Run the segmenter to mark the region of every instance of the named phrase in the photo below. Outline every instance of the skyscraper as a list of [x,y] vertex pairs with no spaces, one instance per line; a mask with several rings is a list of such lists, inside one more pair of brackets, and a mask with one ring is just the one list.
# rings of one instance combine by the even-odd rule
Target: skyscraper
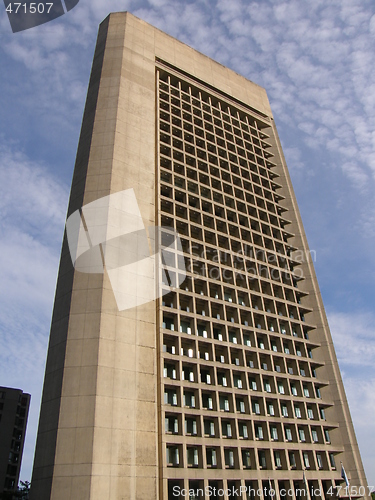
[[4,387],[0,387],[0,493],[17,491],[23,452],[31,396],[18,389]]
[[[344,464],[351,484],[368,497],[367,485],[334,350],[306,238],[265,90],[128,13],[111,14],[100,26],[80,138],[68,212],[68,224],[75,219],[87,241],[77,239],[73,260],[71,242],[64,238],[50,338],[31,493],[33,500],[183,498],[269,497],[269,488],[287,499],[301,496],[306,484],[329,499],[341,482],[340,461]],[[134,231],[159,226],[178,232],[183,252],[163,253],[169,271],[154,277],[163,292],[135,307],[118,306],[132,297],[147,296],[147,286],[134,278],[120,281],[109,258],[108,242],[122,237],[115,226],[111,202],[121,206],[122,192],[137,219]],[[89,262],[78,262],[83,253],[90,254]],[[142,274],[144,259],[136,272]]]

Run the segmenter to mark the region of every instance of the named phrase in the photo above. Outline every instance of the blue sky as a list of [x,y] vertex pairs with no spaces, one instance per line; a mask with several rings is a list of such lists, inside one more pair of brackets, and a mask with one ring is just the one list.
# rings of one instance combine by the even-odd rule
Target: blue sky
[[0,108],[0,385],[19,387],[33,395],[21,479],[30,480],[53,299],[70,185],[98,25],[110,11],[128,10],[267,89],[310,245],[317,255],[315,266],[332,333],[369,485],[375,485],[375,375],[374,371],[375,347],[375,252],[375,3],[371,0],[261,0],[190,0],[80,0],[79,5],[68,14],[52,22],[21,33],[12,34],[5,11],[0,14]]

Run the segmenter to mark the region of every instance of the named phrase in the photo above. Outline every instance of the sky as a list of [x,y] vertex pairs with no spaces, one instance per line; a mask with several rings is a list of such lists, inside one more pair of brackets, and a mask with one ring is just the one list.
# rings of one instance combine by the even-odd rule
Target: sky
[[4,9],[0,6],[0,375],[0,385],[16,387],[33,394],[21,475],[21,480],[30,480],[55,287],[70,186],[98,26],[110,12],[127,10],[260,85],[266,88],[280,136],[310,247],[316,254],[315,267],[333,338],[356,433],[369,485],[375,485],[375,309],[375,201],[375,3],[371,0],[186,0],[80,0],[78,6],[57,20],[13,35]]

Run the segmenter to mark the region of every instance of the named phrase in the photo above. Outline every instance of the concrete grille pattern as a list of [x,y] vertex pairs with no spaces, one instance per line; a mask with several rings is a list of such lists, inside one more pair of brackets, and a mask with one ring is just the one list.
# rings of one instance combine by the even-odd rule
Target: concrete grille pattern
[[[328,471],[327,479],[336,468],[334,455],[341,450],[332,448],[329,432],[337,426],[334,422],[327,422],[324,409],[331,403],[321,399],[320,389],[327,382],[316,374],[322,364],[314,361],[314,350],[320,346],[314,340],[314,327],[308,320],[309,309],[303,305],[305,293],[298,289],[298,263],[292,257],[294,248],[289,244],[288,216],[277,191],[279,187],[270,148],[274,140],[269,121],[242,110],[228,101],[165,70],[158,72],[159,173],[160,204],[159,224],[175,228],[181,234],[188,277],[180,289],[163,298],[161,317],[161,362],[162,392],[163,460],[168,477],[196,481],[196,477],[239,483],[250,477],[248,470],[279,470],[279,479],[288,484],[289,470]],[[176,274],[184,263],[175,262]]]

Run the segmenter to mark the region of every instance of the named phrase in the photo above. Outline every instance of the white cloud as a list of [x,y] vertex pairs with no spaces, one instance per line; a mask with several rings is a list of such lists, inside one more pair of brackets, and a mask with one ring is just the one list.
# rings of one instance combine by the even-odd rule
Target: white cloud
[[25,450],[24,470],[22,479],[31,480],[31,466],[39,412],[40,398],[48,337],[48,333],[53,301],[59,253],[63,231],[68,192],[67,186],[61,186],[47,168],[29,160],[26,156],[3,147],[0,151],[0,256],[0,347],[0,380],[3,385],[17,387],[32,394],[32,399]]
[[375,457],[374,453],[375,443],[375,420],[373,416],[375,413],[375,394],[373,390],[375,383],[375,377],[365,379],[361,377],[346,375],[343,380],[352,418],[358,443],[361,453],[362,461],[364,465],[368,485],[375,485]]
[[370,312],[360,312],[350,312],[352,313],[334,312],[329,312],[328,317],[331,331],[339,363],[345,370],[346,365],[360,367],[369,366],[373,366],[375,355],[375,315]]
[[375,459],[374,455],[375,443],[375,421],[372,417],[375,413],[375,394],[373,390],[375,379],[373,372],[375,353],[375,314],[371,312],[355,312],[347,313],[331,311],[328,316],[331,331],[339,364],[342,371],[344,385],[357,438],[369,485],[375,485]]

